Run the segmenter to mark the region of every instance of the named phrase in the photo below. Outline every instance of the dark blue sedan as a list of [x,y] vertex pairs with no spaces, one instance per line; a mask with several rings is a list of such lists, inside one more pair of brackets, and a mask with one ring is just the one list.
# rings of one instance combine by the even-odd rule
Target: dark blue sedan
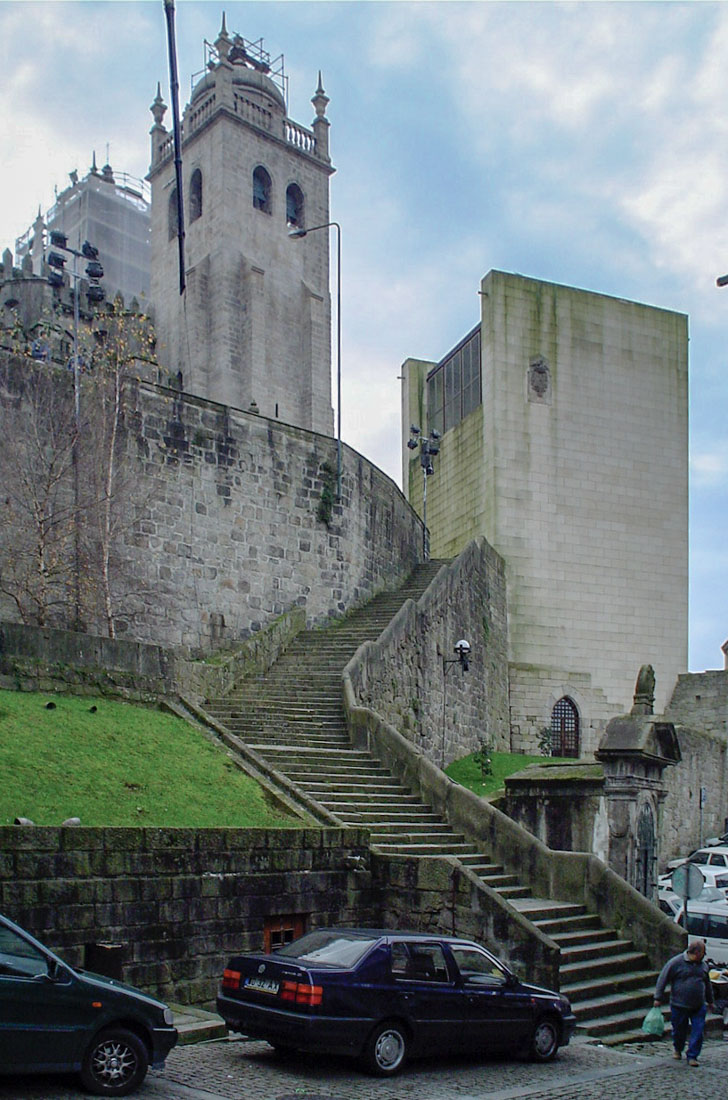
[[232,957],[225,971],[216,1007],[231,1030],[267,1041],[278,1050],[296,1049],[357,1056],[377,1075],[392,1075],[402,1069],[408,1057],[429,1054],[511,1052],[528,1054],[537,1061],[551,1061],[559,1047],[568,1043],[576,1024],[568,999],[554,992],[521,982],[497,958],[476,943],[452,937],[382,930],[320,929],[307,934],[271,955],[249,954]]

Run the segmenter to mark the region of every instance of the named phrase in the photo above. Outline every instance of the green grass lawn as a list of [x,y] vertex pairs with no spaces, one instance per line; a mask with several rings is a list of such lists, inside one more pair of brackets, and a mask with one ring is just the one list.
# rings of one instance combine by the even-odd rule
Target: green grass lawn
[[83,826],[263,827],[294,826],[302,823],[266,802],[260,786],[234,766],[223,748],[211,743],[201,732],[182,720],[154,709],[100,698],[0,691],[0,824],[11,824],[17,815],[29,818],[39,825],[58,825],[68,817],[79,817]]
[[[475,753],[452,762],[445,771],[453,780],[483,797],[488,797],[504,789],[506,777],[524,769],[531,764],[552,764],[560,762],[560,758],[540,755],[535,756],[500,752],[493,752],[491,756],[492,774],[483,777],[479,766],[474,759]],[[570,764],[574,761],[564,761]]]

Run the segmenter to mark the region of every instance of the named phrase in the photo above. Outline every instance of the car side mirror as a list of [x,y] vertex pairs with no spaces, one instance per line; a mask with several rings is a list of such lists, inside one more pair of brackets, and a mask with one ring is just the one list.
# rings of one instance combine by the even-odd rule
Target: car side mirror
[[56,960],[48,958],[48,968],[47,973],[44,977],[52,983],[64,983],[68,981],[70,977],[70,973],[68,969]]

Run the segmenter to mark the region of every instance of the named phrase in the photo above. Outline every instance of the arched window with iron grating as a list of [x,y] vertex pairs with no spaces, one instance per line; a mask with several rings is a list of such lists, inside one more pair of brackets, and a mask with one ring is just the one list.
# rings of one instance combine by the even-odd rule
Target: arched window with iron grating
[[580,751],[580,729],[579,714],[576,706],[570,698],[565,696],[556,703],[552,711],[551,722],[551,749],[552,755],[556,756],[578,758]]

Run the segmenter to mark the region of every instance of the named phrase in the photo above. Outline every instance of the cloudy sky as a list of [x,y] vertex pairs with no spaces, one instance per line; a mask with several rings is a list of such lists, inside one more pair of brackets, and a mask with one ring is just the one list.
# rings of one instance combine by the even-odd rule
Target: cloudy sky
[[[332,214],[343,225],[343,438],[400,481],[398,366],[407,355],[437,360],[478,321],[478,280],[493,267],[689,313],[691,337],[691,670],[723,667],[720,646],[728,637],[728,370],[728,288],[716,289],[715,276],[728,271],[728,3],[718,2],[389,2],[226,3],[178,0],[176,17],[182,104],[189,98],[190,76],[204,68],[203,39],[215,40],[224,7],[229,28],[285,57],[291,117],[308,127],[319,68],[331,102]],[[158,79],[169,103],[163,0],[106,2],[0,0],[0,251],[29,226],[39,205],[46,210],[74,167],[85,175],[95,148],[99,166],[109,157],[114,168],[142,177],[148,170],[150,107]]]

